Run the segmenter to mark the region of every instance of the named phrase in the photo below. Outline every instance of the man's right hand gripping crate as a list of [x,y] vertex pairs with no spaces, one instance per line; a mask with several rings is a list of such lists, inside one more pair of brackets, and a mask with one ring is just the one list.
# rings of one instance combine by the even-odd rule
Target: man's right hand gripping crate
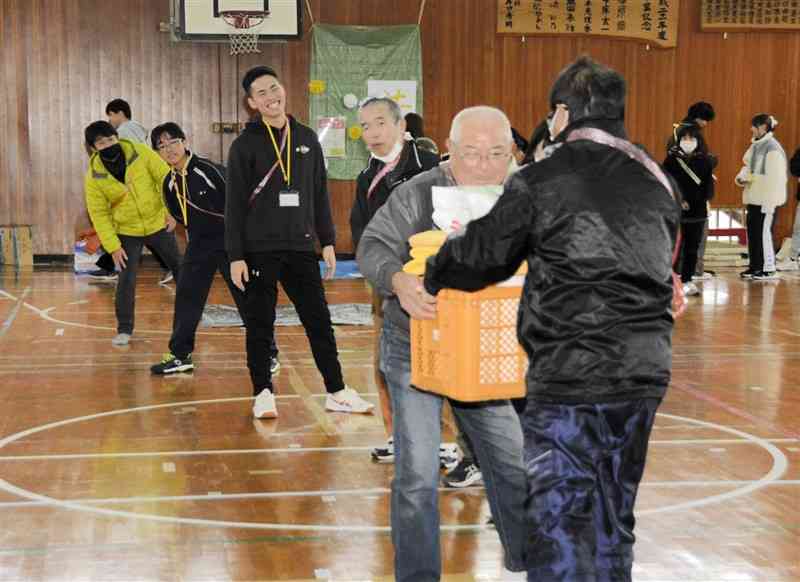
[[436,320],[411,320],[411,383],[419,388],[461,401],[471,402],[521,397],[526,394],[525,379],[529,360],[517,341],[517,316],[521,287],[506,284],[487,288],[477,292],[465,292],[448,289],[438,293]]

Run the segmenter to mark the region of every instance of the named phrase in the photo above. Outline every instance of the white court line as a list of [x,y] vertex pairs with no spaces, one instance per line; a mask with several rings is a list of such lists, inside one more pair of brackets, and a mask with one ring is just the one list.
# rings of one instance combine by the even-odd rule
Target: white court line
[[[89,505],[121,505],[145,503],[169,503],[179,501],[215,501],[286,498],[333,497],[359,496],[374,500],[391,493],[390,488],[378,487],[372,488],[333,490],[318,490],[224,494],[220,492],[210,492],[206,494],[163,496],[135,496],[127,497],[70,499],[69,502]],[[641,482],[640,487],[651,488],[735,487],[755,483],[753,480],[715,480],[710,481],[681,481]],[[9,508],[31,506],[49,506],[48,502],[32,501],[16,501],[12,502],[0,502],[0,508]],[[438,488],[439,493],[455,495],[459,493],[484,490],[484,486],[472,486],[463,488],[452,488],[442,487]],[[800,486],[800,480],[779,480],[768,483],[768,486]],[[282,473],[279,469],[278,471],[248,471],[255,475]]]
[[0,462],[9,461],[48,461],[90,459],[126,458],[168,457],[173,456],[179,457],[217,455],[239,455],[277,453],[345,452],[362,452],[370,450],[375,446],[310,447],[304,448],[298,444],[293,444],[286,448],[242,449],[203,450],[193,451],[167,451],[145,452],[115,453],[79,453],[71,454],[0,456]]
[[17,301],[16,305],[11,310],[9,315],[0,327],[0,339],[7,333],[17,316],[23,303],[24,298],[30,293],[30,287],[26,287],[21,295],[19,299],[7,293],[0,289],[0,294],[10,299]]
[[[123,517],[164,523],[265,530],[347,532],[390,532],[389,526],[305,524],[287,524],[226,521],[158,515],[85,506],[75,502],[56,499],[27,490],[0,478],[0,489],[31,501],[39,501],[66,510],[74,510],[115,517]],[[705,506],[737,498],[754,492],[780,479],[788,467],[788,459],[777,447],[763,439],[726,426],[665,413],[657,413],[661,417],[680,422],[686,422],[732,434],[757,444],[769,452],[774,461],[769,472],[758,480],[750,482],[734,490],[700,499],[639,511],[638,516],[677,511]],[[69,419],[25,430],[0,440],[0,448],[29,435],[53,428],[86,420],[148,410],[224,401],[249,400],[253,398],[232,398],[226,399],[188,401],[130,408]],[[442,531],[484,531],[488,526],[481,525],[445,525],[441,527]]]
[[736,435],[759,445],[766,450],[772,457],[773,463],[769,472],[759,479],[734,490],[705,498],[637,512],[638,516],[670,512],[700,507],[748,495],[769,484],[780,479],[785,473],[788,467],[788,461],[784,453],[772,444],[763,439],[735,429],[722,425],[679,416],[662,413],[658,413],[658,416],[678,421],[687,421],[703,427],[714,429]]
[[[49,315],[49,311],[55,309],[54,306],[44,310],[36,307],[24,301],[23,306],[37,314],[44,320],[67,326],[113,332],[117,328],[114,326],[102,326],[68,321],[55,318]],[[345,326],[348,327],[358,327],[362,329],[342,329],[342,326],[334,326],[334,331],[336,335],[347,336],[373,333],[372,326]],[[196,333],[204,335],[224,337],[235,336],[241,336],[243,327],[237,327],[235,332],[223,332],[201,331],[199,328]],[[148,334],[163,335],[168,335],[173,332],[170,330],[137,330],[134,338],[141,340],[143,336]],[[305,332],[288,332],[278,334],[284,336],[305,336]],[[0,289],[0,294],[14,300],[19,300],[18,298]],[[219,328],[209,328],[212,329],[221,329]]]
[[[750,439],[743,439],[685,439],[653,440],[649,441],[650,444],[669,445],[690,445],[697,444],[701,445],[710,444],[759,444]],[[789,443],[800,442],[800,439],[792,438],[764,438],[763,441],[773,443]]]
[[[100,369],[113,368],[135,369],[152,367],[153,363],[152,359],[148,360],[135,362],[128,360],[123,362],[93,363],[89,364],[83,363],[48,363],[47,370],[51,371],[59,369],[85,369],[87,373]],[[40,362],[36,364],[14,365],[15,366],[0,365],[0,374],[42,374],[42,366]],[[206,370],[210,369],[217,370],[243,370],[247,368],[246,363],[207,362],[203,361],[200,365]],[[286,362],[296,369],[317,368],[312,359],[307,362]],[[370,363],[359,364],[346,361],[347,369],[374,368],[374,364]],[[104,342],[109,343],[106,338]]]
[[[31,455],[16,455],[0,456],[0,462],[11,461],[51,461],[85,459],[135,458],[174,456],[237,455],[277,453],[299,453],[322,452],[326,453],[359,452],[370,450],[375,446],[343,446],[321,447],[303,447],[298,443],[293,443],[284,448],[234,449],[188,450],[142,452],[96,453],[74,453]],[[737,444],[750,445],[759,444],[747,439],[697,439],[695,440],[676,440],[650,441],[650,445],[695,444],[699,445],[718,444]],[[765,442],[798,442],[798,439],[764,439]],[[287,436],[297,436],[297,433],[282,433]],[[270,436],[278,436],[276,433]]]

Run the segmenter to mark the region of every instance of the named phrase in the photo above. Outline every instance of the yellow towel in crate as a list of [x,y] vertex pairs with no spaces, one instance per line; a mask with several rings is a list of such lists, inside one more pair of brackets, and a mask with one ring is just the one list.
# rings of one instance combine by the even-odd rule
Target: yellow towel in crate
[[421,276],[425,275],[426,261],[425,257],[420,259],[414,259],[405,264],[403,268],[403,272],[414,275]]
[[412,248],[421,247],[441,247],[444,243],[448,235],[444,231],[438,230],[430,230],[418,233],[410,237],[408,242]]

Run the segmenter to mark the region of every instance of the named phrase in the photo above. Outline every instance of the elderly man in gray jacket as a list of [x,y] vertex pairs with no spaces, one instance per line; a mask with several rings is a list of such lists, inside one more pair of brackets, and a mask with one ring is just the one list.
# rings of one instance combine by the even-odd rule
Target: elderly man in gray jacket
[[[394,415],[395,477],[392,483],[391,514],[392,538],[395,551],[395,575],[398,582],[420,582],[439,581],[441,574],[438,497],[440,422],[444,397],[419,390],[410,383],[410,354],[409,317],[432,320],[436,313],[436,299],[425,292],[420,278],[403,272],[401,267],[410,259],[408,241],[411,235],[433,228],[432,186],[481,186],[502,184],[510,163],[512,138],[510,124],[503,111],[488,107],[474,107],[462,111],[453,120],[448,145],[451,155],[450,161],[417,176],[399,187],[373,218],[363,233],[357,252],[360,270],[384,297],[384,323],[381,342],[380,361],[390,391]],[[452,409],[474,446],[483,474],[490,508],[505,554],[505,567],[513,571],[525,570],[524,502],[526,494],[525,475],[522,463],[522,434],[519,419],[509,401],[468,404],[451,401]]]

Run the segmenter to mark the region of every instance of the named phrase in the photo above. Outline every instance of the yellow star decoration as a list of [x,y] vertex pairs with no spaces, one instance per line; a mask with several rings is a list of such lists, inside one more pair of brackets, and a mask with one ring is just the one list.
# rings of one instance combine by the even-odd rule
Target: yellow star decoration
[[408,97],[408,95],[402,91],[398,89],[393,95],[389,95],[387,92],[387,97],[388,97],[393,100],[399,104],[403,101],[402,100]]
[[351,140],[355,141],[361,138],[362,134],[362,128],[357,125],[353,125],[348,128],[348,135]]

